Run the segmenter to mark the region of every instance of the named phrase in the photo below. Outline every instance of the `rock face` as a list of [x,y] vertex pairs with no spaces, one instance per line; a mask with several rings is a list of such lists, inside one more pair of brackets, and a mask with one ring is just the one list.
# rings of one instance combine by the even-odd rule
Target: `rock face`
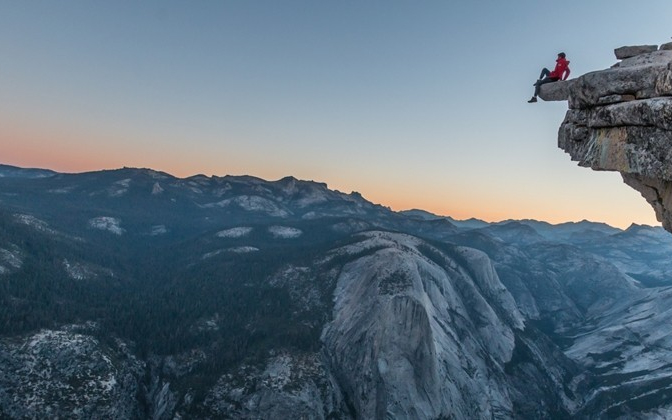
[[[513,298],[500,281],[491,262],[485,254],[470,248],[456,246],[446,253],[431,247],[415,237],[384,232],[367,232],[368,239],[337,251],[346,254],[358,253],[365,249],[382,249],[347,264],[339,276],[335,294],[334,320],[326,326],[322,335],[331,366],[358,418],[405,418],[424,419],[447,418],[515,418],[517,408],[525,398],[516,398],[524,393],[514,384],[528,384],[536,369],[532,363],[518,374],[511,374],[507,380],[505,370],[517,351],[531,352],[523,337],[524,322]],[[560,388],[551,392],[569,401]],[[545,353],[535,349],[536,354]]]
[[81,419],[100,418],[133,419],[140,417],[139,406],[136,399],[138,392],[138,383],[143,374],[143,364],[132,355],[125,343],[117,340],[112,347],[102,344],[86,332],[87,326],[70,325],[60,330],[44,330],[20,339],[0,339],[0,399],[3,403],[0,412],[1,418],[37,418],[36,413],[41,413],[44,417]]
[[621,173],[625,183],[639,191],[655,210],[657,218],[665,229],[672,232],[672,114],[672,49],[654,50],[651,46],[621,47],[615,51],[617,58],[625,58],[609,69],[588,73],[574,80],[567,88],[569,109],[559,130],[558,145],[582,166],[598,170],[617,171]]
[[638,55],[655,51],[658,49],[658,45],[643,45],[641,46],[625,46],[615,49],[614,53],[615,53],[617,59],[626,59]]

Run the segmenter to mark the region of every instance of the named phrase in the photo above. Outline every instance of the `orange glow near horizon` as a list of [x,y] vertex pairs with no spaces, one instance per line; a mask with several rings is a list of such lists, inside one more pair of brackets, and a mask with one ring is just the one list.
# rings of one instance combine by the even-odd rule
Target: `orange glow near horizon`
[[[641,207],[637,213],[639,219],[615,214],[608,217],[600,217],[600,211],[588,208],[564,209],[554,208],[550,205],[539,206],[525,205],[512,207],[501,202],[499,206],[494,206],[487,199],[460,203],[448,199],[442,200],[427,195],[423,197],[385,194],[374,190],[369,192],[359,191],[370,201],[388,206],[395,211],[414,209],[421,209],[434,214],[449,216],[457,220],[464,220],[472,218],[480,219],[489,222],[498,222],[506,220],[514,220],[533,219],[556,224],[586,220],[597,222],[603,222],[615,227],[625,229],[633,223],[660,226],[660,222],[656,220],[654,210],[642,199],[636,203]],[[631,188],[623,184],[618,187],[626,189]]]
[[[320,179],[313,179],[318,182],[327,182],[330,188],[347,193],[358,191],[369,201],[386,206],[395,211],[414,209],[421,209],[439,215],[450,216],[458,220],[475,218],[490,222],[497,222],[510,219],[528,219],[543,220],[554,224],[572,221],[576,222],[586,219],[594,221],[601,221],[620,228],[628,228],[633,222],[658,226],[653,210],[649,208],[650,218],[641,220],[613,217],[607,220],[591,219],[591,214],[584,209],[571,216],[553,209],[537,208],[530,210],[500,206],[494,209],[481,203],[456,204],[427,196],[419,197],[415,194],[395,194],[372,185],[355,186],[344,183]],[[144,167],[167,172],[174,176],[182,178],[201,173],[208,175],[250,175],[269,180],[277,180],[292,173],[272,176],[275,171],[264,170],[232,171],[223,172],[217,169],[199,170],[192,168],[185,162],[172,166],[165,160],[157,160],[151,164],[142,163],[140,159],[134,162],[124,162],[123,157],[112,155],[102,156],[97,154],[84,159],[82,154],[76,154],[70,150],[62,150],[58,153],[53,153],[49,150],[41,149],[29,144],[13,150],[4,150],[2,163],[16,166],[42,168],[68,173],[75,173],[120,168],[125,166],[134,167]]]
[[35,129],[6,125],[0,135],[2,147],[0,163],[24,167],[34,167],[72,173],[131,167],[145,167],[166,172],[178,177],[186,177],[201,173],[208,175],[251,175],[270,180],[276,180],[288,175],[327,183],[329,187],[347,193],[357,190],[368,200],[391,208],[396,211],[418,208],[439,215],[447,215],[459,220],[476,218],[491,222],[496,222],[509,219],[534,219],[557,223],[585,220],[601,221],[620,228],[626,228],[632,223],[659,225],[651,208],[642,199],[637,220],[617,213],[602,217],[599,211],[591,208],[553,208],[552,204],[533,201],[512,203],[493,193],[483,196],[476,194],[467,187],[438,194],[435,186],[407,180],[404,186],[384,179],[369,178],[366,174],[321,171],[311,167],[296,167],[293,171],[267,157],[245,159],[238,156],[203,155],[195,151],[185,151],[154,153],[145,146],[129,146],[111,142],[109,138],[95,138],[76,131],[52,130],[48,133]]
[[[354,186],[343,183],[320,179],[312,179],[318,182],[327,182],[330,188],[347,193],[358,191],[369,201],[389,207],[394,211],[421,209],[434,214],[448,216],[458,220],[474,218],[490,222],[496,222],[512,219],[529,219],[542,220],[554,224],[587,220],[603,222],[624,229],[634,223],[659,226],[652,209],[648,208],[650,217],[639,220],[613,217],[605,220],[599,219],[585,209],[570,214],[547,208],[523,209],[500,206],[496,208],[489,207],[481,203],[456,204],[427,196],[419,197],[415,194],[404,195],[382,190],[373,185]],[[158,160],[152,164],[143,164],[138,160],[135,164],[126,162],[119,156],[110,155],[106,156],[98,155],[84,159],[82,154],[75,154],[69,150],[63,150],[58,154],[52,153],[48,150],[35,148],[31,145],[9,151],[3,151],[2,163],[16,166],[42,168],[68,173],[75,173],[127,167],[144,167],[167,172],[174,176],[182,178],[201,173],[208,175],[250,175],[269,180],[276,180],[293,174],[272,175],[273,171],[253,171],[223,172],[219,170],[195,170],[185,162],[170,167],[169,162]],[[622,188],[629,188],[623,184]]]

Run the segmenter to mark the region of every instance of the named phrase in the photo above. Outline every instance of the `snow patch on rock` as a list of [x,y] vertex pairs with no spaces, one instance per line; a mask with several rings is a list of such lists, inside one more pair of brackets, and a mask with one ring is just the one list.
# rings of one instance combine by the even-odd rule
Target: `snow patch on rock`
[[100,217],[93,218],[88,221],[90,227],[96,229],[100,230],[107,231],[116,235],[121,235],[126,231],[120,227],[121,223],[119,219],[111,217],[102,216]]
[[152,226],[150,233],[151,236],[155,236],[162,235],[168,233],[168,230],[165,225],[154,225],[156,226]]
[[216,235],[217,237],[224,238],[240,238],[249,235],[253,231],[253,227],[236,227],[220,231]]
[[107,268],[75,261],[67,259],[63,259],[62,264],[67,275],[74,280],[88,280],[98,278],[99,276],[114,277],[113,271]]
[[312,205],[323,203],[328,201],[329,198],[326,191],[314,190],[304,195],[295,202],[297,207],[302,208]]
[[268,228],[268,232],[272,234],[274,238],[293,239],[300,237],[304,233],[299,229],[290,227],[282,226],[272,226]]
[[252,246],[239,246],[237,247],[232,247],[224,249],[221,249],[207,253],[202,256],[202,259],[207,259],[223,253],[228,252],[240,254],[253,252],[257,252],[260,249]]
[[33,216],[24,214],[15,214],[14,216],[16,221],[19,223],[30,226],[39,231],[45,233],[54,234],[58,233],[56,231],[50,228],[48,224],[44,221],[37,218]]
[[283,218],[287,217],[291,214],[279,206],[273,201],[256,195],[242,195],[232,198],[223,200],[216,203],[211,203],[203,205],[204,208],[222,207],[222,208],[234,205],[246,211],[262,212],[274,217],[279,217]]
[[232,188],[231,184],[227,182],[222,186],[213,190],[212,195],[219,198],[226,194],[226,193],[232,189]]
[[226,251],[237,253],[247,253],[259,251],[259,248],[254,247],[250,246],[238,246],[240,247],[235,247],[227,248]]
[[220,254],[221,254],[227,250],[224,249],[221,249],[213,251],[203,254],[201,258],[201,259],[205,260],[206,259],[211,258]]
[[23,264],[23,257],[18,247],[11,245],[7,248],[0,248],[0,274],[6,274],[12,272],[21,268]]
[[145,172],[153,179],[162,180],[170,178],[168,176],[157,171],[150,169],[149,169]]
[[75,187],[73,186],[69,186],[67,187],[57,188],[48,190],[49,193],[56,194],[66,194],[72,192],[72,189],[73,191]]
[[155,182],[152,189],[152,195],[156,195],[160,194],[165,191],[164,190],[159,183],[160,182]]
[[131,179],[123,179],[112,184],[108,190],[108,195],[111,197],[119,197],[124,195],[128,192],[129,186],[130,188]]
[[84,280],[90,277],[92,274],[84,265],[70,262],[68,259],[63,259],[63,265],[65,270],[69,277],[75,280]]
[[209,331],[217,331],[220,329],[219,324],[220,318],[218,314],[216,314],[212,317],[202,319],[197,322],[195,326],[196,331],[200,332]]

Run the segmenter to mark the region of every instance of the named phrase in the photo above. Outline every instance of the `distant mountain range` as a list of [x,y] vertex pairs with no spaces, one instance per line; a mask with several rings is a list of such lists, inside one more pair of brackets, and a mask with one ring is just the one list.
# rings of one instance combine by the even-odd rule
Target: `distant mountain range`
[[22,168],[8,165],[0,164],[0,177],[21,178],[41,178],[48,177],[56,175],[56,172],[50,170],[40,169]]
[[397,212],[370,202],[359,194],[330,190],[326,184],[287,177],[274,182],[246,176],[176,178],[164,172],[134,168],[74,174],[0,165],[0,418],[302,418],[314,419],[401,418],[664,418],[672,412],[672,310],[672,236],[661,228],[634,225],[625,230],[589,221],[555,225],[530,219],[490,223],[475,219],[460,221],[419,210]]

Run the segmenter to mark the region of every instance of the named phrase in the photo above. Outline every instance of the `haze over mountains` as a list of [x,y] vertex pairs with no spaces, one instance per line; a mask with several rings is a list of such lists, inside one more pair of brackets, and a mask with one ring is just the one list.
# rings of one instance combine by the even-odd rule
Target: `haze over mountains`
[[153,418],[428,418],[665,418],[672,415],[672,264],[672,236],[661,228],[634,225],[625,230],[587,221],[554,225],[532,220],[492,223],[476,220],[459,221],[417,210],[397,212],[370,202],[357,193],[344,194],[319,183],[287,177],[273,182],[247,176],[177,178],[163,172],[133,168],[77,174],[0,166],[0,417]]

